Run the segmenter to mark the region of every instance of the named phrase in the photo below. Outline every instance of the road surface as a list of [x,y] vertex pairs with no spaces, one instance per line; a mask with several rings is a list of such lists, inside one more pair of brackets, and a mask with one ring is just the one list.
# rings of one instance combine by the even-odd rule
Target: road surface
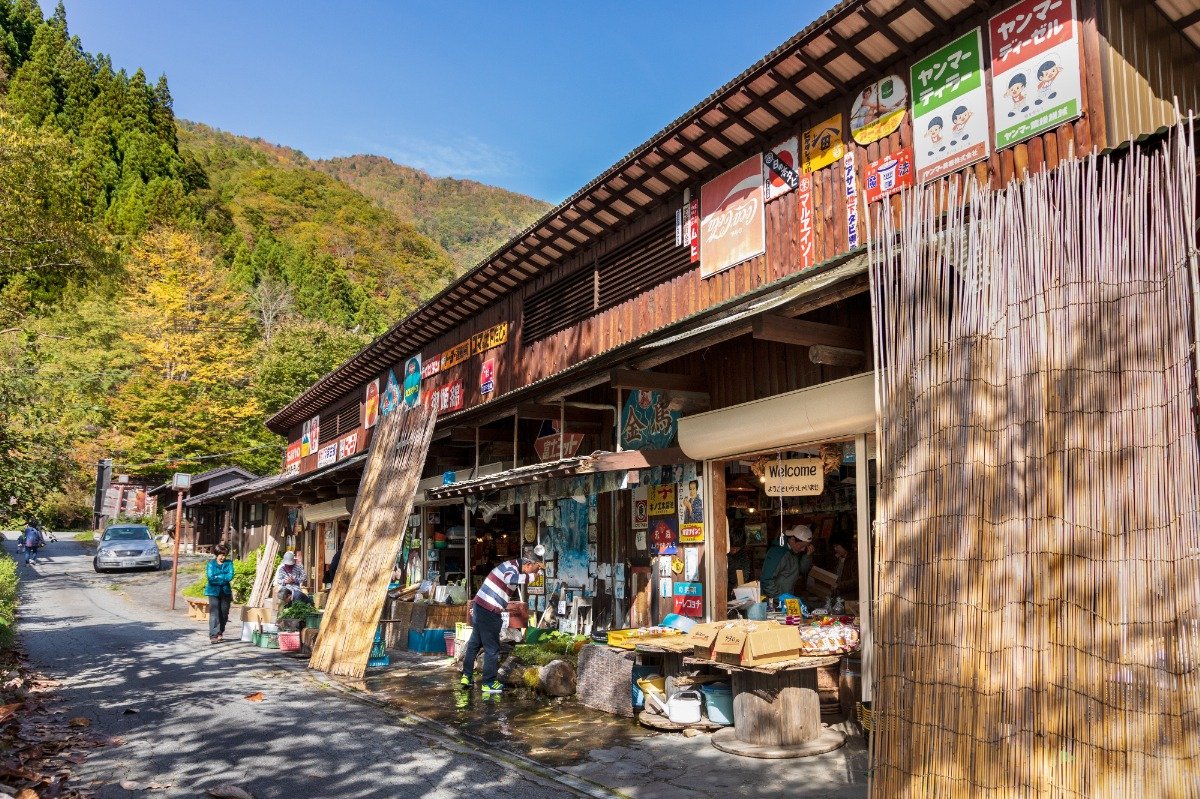
[[[96,797],[198,797],[214,786],[234,784],[259,799],[301,799],[404,796],[443,799],[472,797],[536,799],[580,795],[547,771],[530,768],[471,743],[455,739],[321,684],[299,662],[239,643],[209,644],[206,627],[186,617],[182,599],[176,612],[169,611],[169,572],[95,575],[89,551],[65,534],[45,549],[39,564],[18,567],[22,581],[20,633],[33,667],[62,683],[61,694],[70,716],[90,718],[92,731],[123,740],[119,745],[97,749],[77,769],[76,787],[92,786]],[[126,790],[120,782],[170,784],[163,790]],[[259,691],[265,700],[253,703],[244,697]],[[196,577],[187,574],[180,579],[181,588]],[[4,546],[15,553],[11,539]]]

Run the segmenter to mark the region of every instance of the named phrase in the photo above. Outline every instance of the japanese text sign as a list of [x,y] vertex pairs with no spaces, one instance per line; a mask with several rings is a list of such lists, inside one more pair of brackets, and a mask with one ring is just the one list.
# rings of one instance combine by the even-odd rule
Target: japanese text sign
[[845,150],[842,135],[842,114],[837,114],[806,130],[803,135],[803,170],[807,172],[816,171],[841,159]]
[[798,228],[797,242],[800,270],[813,266],[815,255],[815,213],[813,197],[813,178],[810,172],[800,173],[797,190]]
[[700,269],[702,278],[706,278],[763,253],[765,249],[765,217],[763,205],[763,172],[761,156],[755,155],[703,185],[700,194]]
[[673,598],[674,612],[680,615],[694,618],[703,616],[703,585],[698,582],[685,582],[679,581],[674,583],[673,590]]
[[851,136],[857,143],[865,145],[875,142],[895,132],[903,120],[907,105],[907,90],[903,81],[898,75],[890,75],[865,88],[856,98],[852,108],[850,122]]
[[992,17],[989,23],[996,147],[1005,147],[1058,126],[1081,115],[1082,103],[1081,69],[1073,0],[1026,0]]
[[648,509],[647,513],[649,517],[676,515],[676,487],[672,484],[660,486],[647,486]]
[[508,323],[505,322],[473,335],[471,339],[471,349],[473,354],[478,354],[506,343],[508,334]]
[[495,391],[495,379],[496,363],[494,358],[489,358],[484,360],[481,366],[480,377],[480,393],[485,396]]
[[849,249],[853,249],[859,246],[860,240],[856,166],[855,155],[853,151],[847,151],[843,159],[843,181],[845,190],[846,204],[847,241]]
[[431,390],[428,401],[431,407],[435,408],[440,413],[451,412],[461,410],[464,404],[464,394],[463,381],[460,379]]
[[420,398],[422,375],[422,368],[421,355],[417,354],[406,361],[404,381],[402,391],[402,399],[404,406],[411,408],[416,406]]
[[671,446],[676,437],[679,412],[671,409],[666,397],[662,392],[637,389],[630,392],[622,410],[621,423],[621,443],[623,449],[663,449]]
[[906,147],[868,164],[865,172],[864,187],[864,200],[869,204],[905,187],[913,187],[913,155],[911,147]]
[[357,452],[358,446],[358,431],[339,438],[337,445],[337,458],[340,460],[352,456]]
[[770,201],[797,188],[799,180],[798,138],[793,137],[764,153],[763,158],[765,194],[765,200]]
[[770,497],[790,496],[815,496],[824,492],[824,467],[822,458],[796,458],[768,462],[764,468],[764,491]]
[[687,544],[703,543],[704,539],[704,523],[685,523],[681,525],[679,539],[680,543]]
[[471,340],[467,339],[444,351],[440,357],[440,368],[444,370],[463,362],[470,358],[472,353],[471,346]]
[[919,182],[926,182],[956,171],[987,156],[989,152],[989,140],[987,95],[983,80],[982,41],[980,29],[977,28],[911,66],[913,117],[914,161]]

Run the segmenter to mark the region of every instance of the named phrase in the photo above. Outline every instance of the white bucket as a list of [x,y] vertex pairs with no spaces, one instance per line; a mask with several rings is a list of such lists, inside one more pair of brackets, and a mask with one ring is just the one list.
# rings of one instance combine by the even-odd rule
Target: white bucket
[[694,724],[701,722],[701,713],[702,697],[699,691],[687,690],[672,695],[668,701],[668,718],[672,723],[681,724]]

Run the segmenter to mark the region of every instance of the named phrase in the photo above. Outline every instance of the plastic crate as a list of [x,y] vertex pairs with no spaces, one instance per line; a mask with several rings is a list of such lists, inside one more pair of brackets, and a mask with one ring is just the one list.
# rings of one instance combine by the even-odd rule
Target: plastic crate
[[280,651],[295,652],[301,651],[301,635],[300,631],[283,631],[278,634],[278,642]]
[[280,633],[276,632],[274,633],[264,632],[262,635],[262,647],[268,649],[280,649],[280,641],[279,639]]

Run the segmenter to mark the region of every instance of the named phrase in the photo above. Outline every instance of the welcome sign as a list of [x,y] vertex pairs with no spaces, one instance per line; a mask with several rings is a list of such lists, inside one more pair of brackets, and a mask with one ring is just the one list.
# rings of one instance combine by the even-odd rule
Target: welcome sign
[[792,496],[815,496],[824,492],[824,466],[821,458],[796,458],[770,462],[765,465],[763,475],[765,479],[764,489],[766,494],[773,497]]

